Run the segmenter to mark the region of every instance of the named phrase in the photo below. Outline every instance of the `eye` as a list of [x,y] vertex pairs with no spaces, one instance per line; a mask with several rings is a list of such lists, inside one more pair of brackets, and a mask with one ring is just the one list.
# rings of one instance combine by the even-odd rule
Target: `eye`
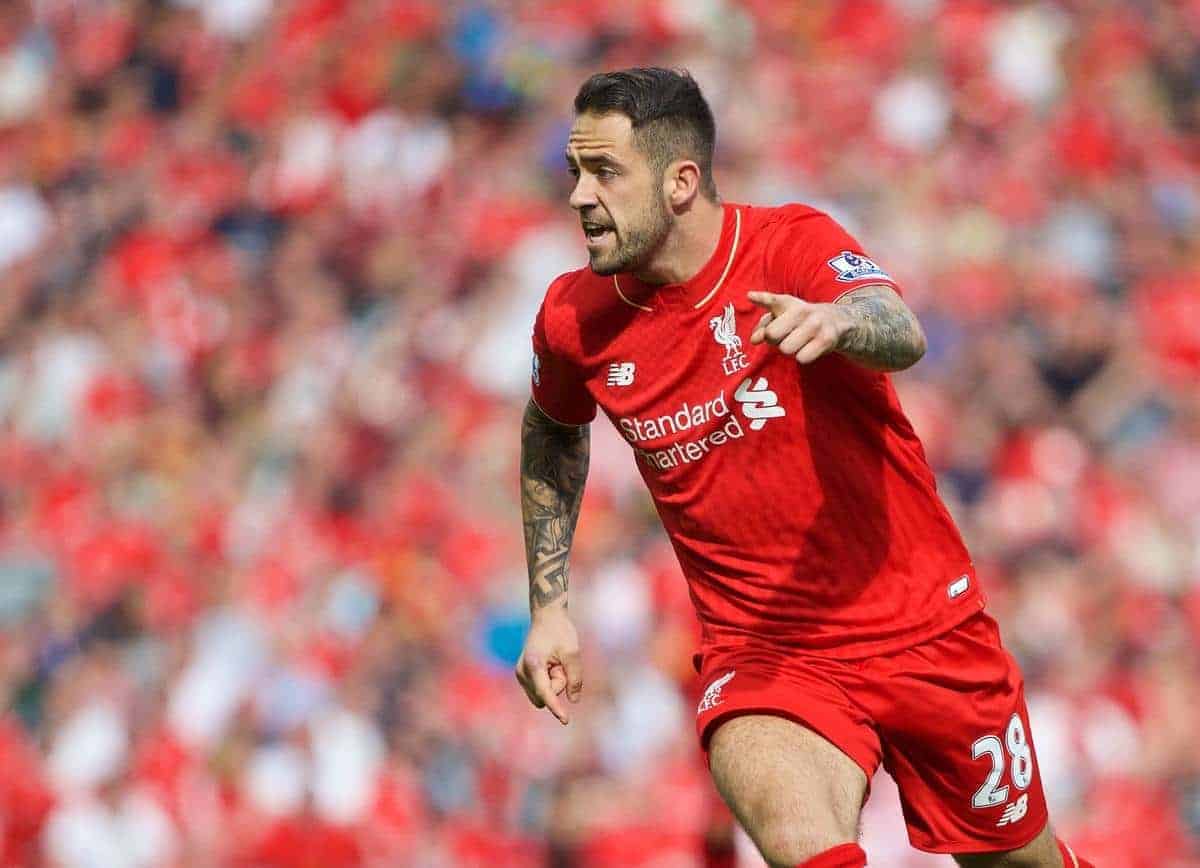
[[609,179],[618,175],[615,171],[607,167],[602,167],[597,170],[597,176],[603,179]]

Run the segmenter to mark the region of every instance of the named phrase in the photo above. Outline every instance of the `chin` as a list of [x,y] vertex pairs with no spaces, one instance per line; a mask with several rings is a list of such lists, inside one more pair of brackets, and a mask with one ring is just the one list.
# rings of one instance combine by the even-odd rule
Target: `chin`
[[589,265],[594,274],[598,276],[609,276],[621,273],[624,269],[623,264],[618,261],[589,259]]
[[610,276],[625,273],[632,273],[640,267],[639,259],[625,255],[620,255],[624,252],[619,250],[610,252],[613,254],[599,259],[589,256],[589,264],[593,273],[599,276]]

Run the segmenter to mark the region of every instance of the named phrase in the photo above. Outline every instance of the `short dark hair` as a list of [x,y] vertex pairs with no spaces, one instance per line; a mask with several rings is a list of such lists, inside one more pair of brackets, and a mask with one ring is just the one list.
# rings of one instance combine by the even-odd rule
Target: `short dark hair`
[[696,82],[687,71],[653,67],[638,67],[592,75],[583,83],[574,101],[576,114],[620,112],[630,118],[636,146],[647,155],[653,168],[660,173],[673,160],[686,157],[695,161],[700,169],[702,193],[711,200],[718,198],[712,168],[715,139],[715,122],[711,111]]

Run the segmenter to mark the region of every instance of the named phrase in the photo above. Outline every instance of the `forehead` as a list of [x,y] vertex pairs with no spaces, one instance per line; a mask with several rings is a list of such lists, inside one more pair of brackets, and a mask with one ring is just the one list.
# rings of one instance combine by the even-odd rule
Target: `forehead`
[[632,124],[630,118],[623,114],[617,113],[598,114],[587,112],[577,116],[572,126],[567,143],[567,153],[583,158],[598,156],[606,152],[618,157],[627,156],[632,153]]

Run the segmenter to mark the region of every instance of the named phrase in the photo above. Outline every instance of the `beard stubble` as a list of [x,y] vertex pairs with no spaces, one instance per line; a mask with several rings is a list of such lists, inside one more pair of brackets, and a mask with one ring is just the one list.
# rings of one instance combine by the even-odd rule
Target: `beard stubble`
[[664,203],[658,197],[653,197],[634,223],[629,226],[624,233],[624,240],[619,240],[614,249],[608,255],[591,259],[590,266],[595,274],[603,276],[636,271],[656,252],[666,238],[671,226],[671,217]]

